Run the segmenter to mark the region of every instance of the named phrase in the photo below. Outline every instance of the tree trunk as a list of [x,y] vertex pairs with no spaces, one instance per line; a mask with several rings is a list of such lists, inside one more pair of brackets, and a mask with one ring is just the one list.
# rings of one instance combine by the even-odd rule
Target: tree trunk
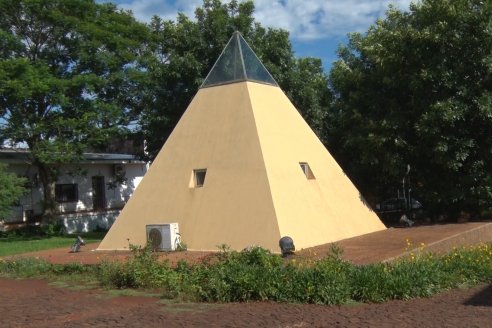
[[38,162],[35,162],[35,166],[38,168],[39,174],[39,178],[42,185],[43,192],[42,211],[42,220],[47,223],[52,221],[54,214],[56,214],[55,188],[56,176],[55,169],[52,167],[46,164]]

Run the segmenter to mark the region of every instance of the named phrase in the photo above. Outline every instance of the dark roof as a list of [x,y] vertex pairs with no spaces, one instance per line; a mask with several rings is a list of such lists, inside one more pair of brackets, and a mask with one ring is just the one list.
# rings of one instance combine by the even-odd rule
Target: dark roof
[[[83,155],[84,159],[79,163],[86,164],[98,164],[102,163],[111,164],[123,164],[136,163],[141,164],[146,163],[135,156],[130,154],[121,154],[99,153],[84,153]],[[18,163],[29,164],[32,159],[31,154],[29,150],[17,149],[0,149],[0,163]]]

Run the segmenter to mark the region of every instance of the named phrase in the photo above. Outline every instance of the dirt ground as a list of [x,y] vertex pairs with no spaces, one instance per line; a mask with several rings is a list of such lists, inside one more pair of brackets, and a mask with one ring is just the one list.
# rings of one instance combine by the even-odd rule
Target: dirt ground
[[[435,252],[449,251],[453,246],[460,246],[476,244],[480,242],[492,242],[492,222],[469,222],[471,223],[459,224],[433,225],[408,228],[392,228],[369,234],[340,241],[336,243],[343,251],[343,258],[355,264],[366,264],[387,261],[403,255],[413,247],[419,248],[423,243],[427,250]],[[104,260],[115,261],[124,261],[130,256],[130,251],[96,251],[98,243],[84,245],[79,253],[70,253],[68,248],[53,249],[19,255],[44,259],[50,262],[59,264],[70,263],[95,264]],[[160,260],[168,260],[171,265],[182,259],[190,263],[201,262],[214,256],[212,252],[187,251],[183,252],[159,252]],[[293,258],[300,260],[319,259],[330,253],[331,243],[297,251]],[[408,248],[407,242],[411,243],[412,247]]]
[[382,304],[357,304],[346,306],[330,306],[268,303],[214,304],[171,303],[155,297],[143,296],[118,296],[111,292],[95,289],[78,289],[57,286],[44,280],[22,280],[0,279],[0,326],[4,328],[23,327],[157,327],[329,327],[475,327],[479,328],[492,327],[492,285],[482,285],[474,288],[449,291],[427,299],[416,299],[408,301],[393,301]]

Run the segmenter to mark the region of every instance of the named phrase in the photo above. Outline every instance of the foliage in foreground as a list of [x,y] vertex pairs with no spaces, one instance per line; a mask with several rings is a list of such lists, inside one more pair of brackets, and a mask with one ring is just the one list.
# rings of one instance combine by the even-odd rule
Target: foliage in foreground
[[257,248],[241,252],[222,251],[208,263],[190,265],[180,261],[176,267],[171,267],[168,262],[158,262],[157,255],[146,248],[134,248],[132,258],[126,262],[106,262],[97,266],[83,266],[78,264],[56,265],[32,259],[0,260],[0,275],[20,277],[73,275],[78,274],[90,275],[104,287],[117,288],[158,288],[163,290],[163,297],[184,300],[219,302],[248,301],[266,301],[328,304],[342,304],[355,301],[360,302],[381,302],[392,299],[408,299],[414,297],[426,297],[445,289],[485,282],[492,282],[492,244],[483,244],[472,247],[455,249],[450,253],[440,257],[421,251],[392,263],[357,266],[342,260],[336,251],[321,260],[297,263],[293,260],[287,262],[263,249]]

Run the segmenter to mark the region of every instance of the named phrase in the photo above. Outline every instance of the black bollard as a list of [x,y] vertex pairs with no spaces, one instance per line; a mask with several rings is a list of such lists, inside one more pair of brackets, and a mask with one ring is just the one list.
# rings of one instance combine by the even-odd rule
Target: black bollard
[[293,254],[295,250],[295,246],[293,241],[291,237],[287,236],[283,236],[279,241],[279,246],[281,250],[281,253],[282,257],[287,257],[285,256],[289,255]]

